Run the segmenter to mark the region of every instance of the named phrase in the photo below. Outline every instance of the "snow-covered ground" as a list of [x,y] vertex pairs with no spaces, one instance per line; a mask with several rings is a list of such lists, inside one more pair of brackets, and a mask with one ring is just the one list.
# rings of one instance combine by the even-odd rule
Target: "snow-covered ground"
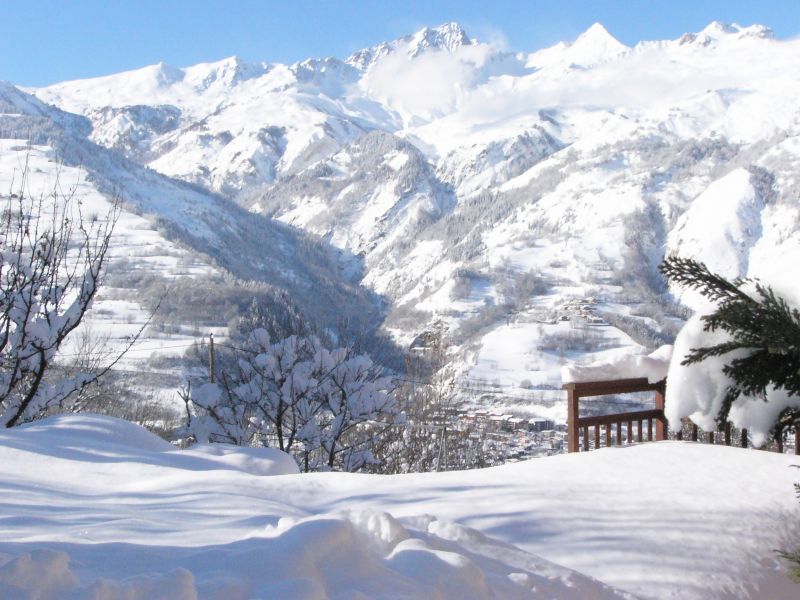
[[133,425],[105,417],[71,415],[54,418],[0,433],[0,487],[3,491],[0,524],[0,597],[48,600],[67,598],[115,599],[378,598],[498,598],[605,599],[625,597],[699,599],[728,598],[798,598],[800,587],[788,580],[774,550],[799,544],[800,511],[791,486],[798,478],[794,457],[736,448],[673,442],[655,443],[539,459],[482,470],[397,476],[376,476],[336,473],[297,474],[293,464],[276,451],[203,446],[182,452]]

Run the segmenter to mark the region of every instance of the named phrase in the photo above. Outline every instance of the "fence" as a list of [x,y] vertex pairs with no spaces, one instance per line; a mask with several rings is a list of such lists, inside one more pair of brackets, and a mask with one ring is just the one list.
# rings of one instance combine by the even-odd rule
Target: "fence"
[[[564,385],[568,398],[568,452],[588,451],[592,448],[600,449],[604,437],[606,446],[645,441],[644,431],[646,426],[646,441],[669,439],[668,423],[664,413],[664,396],[666,380],[651,384],[646,378],[620,380],[571,383]],[[654,391],[655,409],[592,416],[580,416],[580,398],[616,394]],[[705,432],[705,440],[709,443],[723,443],[731,446],[734,436],[729,422],[721,432]],[[684,429],[692,441],[698,441],[700,437],[699,427],[685,419],[680,429],[674,433],[676,439],[684,439]],[[795,454],[800,455],[800,424],[794,427]],[[738,434],[740,447],[748,447],[748,432],[744,428]],[[783,441],[780,437],[774,445],[777,452],[784,452]],[[589,434],[593,432],[593,443]]]

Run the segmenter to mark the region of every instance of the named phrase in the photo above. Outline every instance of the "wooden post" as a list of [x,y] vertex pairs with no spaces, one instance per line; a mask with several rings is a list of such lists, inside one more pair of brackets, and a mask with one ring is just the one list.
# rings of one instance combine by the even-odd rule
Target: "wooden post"
[[748,446],[748,432],[746,428],[742,428],[744,429],[741,429],[741,435],[740,444],[742,448],[747,448]]
[[728,422],[726,422],[724,431],[725,443],[728,447],[729,446],[731,445],[731,424],[728,420]]
[[663,416],[663,412],[665,408],[665,385],[663,382],[659,389],[655,393],[655,409],[662,411],[662,418],[656,420],[656,441],[667,440],[667,425],[666,417]]
[[589,430],[588,426],[584,426],[583,429],[583,450],[586,451],[590,451]]
[[616,442],[617,446],[621,446],[622,444],[622,424],[619,420],[616,424]]
[[[579,396],[575,388],[575,383],[567,384],[568,402],[568,452],[579,452],[579,429],[578,425],[579,411]],[[585,440],[584,446],[587,444]]]
[[637,441],[642,443],[643,439],[643,424],[641,419],[639,420],[638,421],[638,432]]
[[443,442],[444,466],[444,470],[447,471],[448,469],[448,463],[447,440],[447,425],[445,424],[443,428]]
[[595,445],[595,449],[599,449],[600,447],[600,428],[599,424],[595,424],[594,429]]
[[629,420],[627,423],[627,443],[632,443],[633,439],[633,422]]
[[794,429],[795,441],[795,453],[796,455],[800,455],[800,424],[796,424]]
[[692,422],[692,428],[691,426],[692,434],[692,441],[697,443],[698,439],[698,428],[696,424]]
[[214,344],[213,333],[209,333],[209,373],[210,383],[215,383],[215,367]]

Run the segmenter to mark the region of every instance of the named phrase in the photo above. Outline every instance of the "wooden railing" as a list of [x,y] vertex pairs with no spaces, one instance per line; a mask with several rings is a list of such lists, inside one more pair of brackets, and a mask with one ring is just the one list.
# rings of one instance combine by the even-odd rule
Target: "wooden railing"
[[[628,412],[609,415],[582,417],[578,418],[578,428],[582,432],[583,450],[590,450],[590,428],[593,428],[595,449],[600,448],[602,439],[601,434],[601,426],[604,426],[606,446],[621,445],[635,441],[640,442],[644,441],[644,426],[646,422],[646,441],[653,441],[653,422],[659,423],[663,418],[663,412],[658,410],[645,410],[641,411]],[[623,437],[623,425],[625,425],[625,433]],[[611,432],[613,424],[615,431]]]
[[[643,427],[646,422],[648,441],[658,440],[664,440],[667,436],[667,423],[664,413],[664,401],[665,381],[651,383],[645,378],[633,379],[571,383],[564,385],[568,395],[568,452],[576,452],[580,450],[580,434],[583,433],[583,451],[590,450],[590,429],[594,434],[594,445],[596,449],[601,447],[601,426],[605,429],[606,446],[614,445],[612,426],[615,430],[617,446],[623,444],[623,424],[625,428],[625,440],[628,444],[634,441],[634,423],[638,426],[635,438],[637,442],[644,441]],[[580,416],[580,398],[614,394],[644,392],[653,391],[655,395],[655,409],[596,416]]]
[[[646,441],[664,440],[669,438],[668,423],[664,414],[664,396],[666,380],[650,384],[646,378],[572,383],[564,385],[568,395],[568,452],[577,452],[600,448],[604,437],[606,446],[645,441],[644,429],[646,425]],[[593,416],[580,416],[580,398],[588,397],[654,391],[656,408],[652,409]],[[730,422],[722,430],[701,432],[697,425],[684,418],[679,430],[672,433],[676,440],[684,439],[684,429],[688,432],[688,438],[695,442],[704,438],[704,442],[732,445],[734,436]],[[793,426],[795,455],[800,455],[800,422]],[[738,445],[746,449],[749,445],[747,429],[737,430]],[[784,449],[783,438],[779,437],[773,445],[775,451],[782,453]]]
[[[713,444],[716,443],[723,443],[728,446],[732,445],[732,440],[733,436],[731,423],[729,421],[721,431],[708,431],[704,432],[705,442]],[[689,440],[697,442],[701,438],[699,427],[688,419],[683,419],[681,424],[682,428],[675,433],[675,439],[680,440],[684,439],[683,430],[688,428],[689,434]],[[739,430],[739,445],[744,448],[749,447],[748,434],[747,428]],[[800,454],[800,436],[796,435],[796,449],[798,454]],[[783,451],[783,446],[781,441],[777,445],[779,453]],[[717,440],[718,436],[722,439],[718,442]]]

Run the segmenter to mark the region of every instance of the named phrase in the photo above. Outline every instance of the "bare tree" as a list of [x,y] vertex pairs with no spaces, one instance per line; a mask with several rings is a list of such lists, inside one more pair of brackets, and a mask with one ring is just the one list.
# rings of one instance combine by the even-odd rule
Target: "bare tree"
[[399,380],[393,394],[403,417],[402,421],[394,424],[375,449],[377,463],[370,466],[370,471],[384,473],[400,473],[473,468],[485,465],[483,459],[482,440],[471,438],[469,431],[456,427],[453,418],[456,401],[455,376],[447,368],[449,341],[446,326],[440,322],[434,324],[424,337],[424,350],[408,357],[405,370],[405,378]]
[[85,217],[74,189],[64,192],[56,179],[51,192],[33,197],[29,192],[27,160],[20,177],[6,196],[0,219],[0,425],[10,427],[34,418],[49,407],[61,403],[96,380],[113,366],[123,353],[105,367],[92,373],[50,378],[58,351],[68,336],[78,327],[97,293],[113,230],[120,212],[120,203],[116,198],[104,219]]

